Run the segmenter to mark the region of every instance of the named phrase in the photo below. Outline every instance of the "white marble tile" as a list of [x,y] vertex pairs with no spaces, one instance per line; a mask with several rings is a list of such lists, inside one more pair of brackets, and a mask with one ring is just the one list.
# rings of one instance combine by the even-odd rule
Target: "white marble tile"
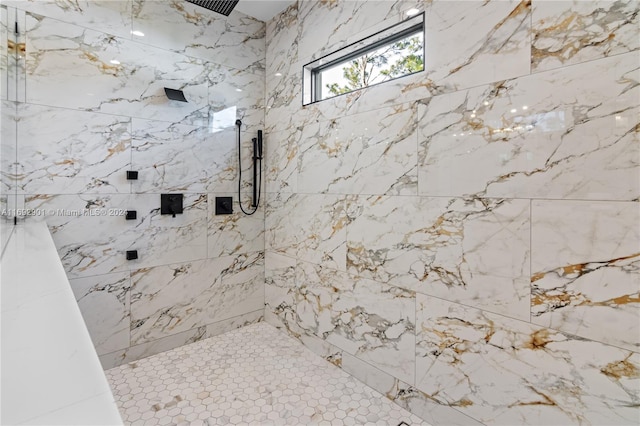
[[127,38],[131,38],[131,22],[132,0],[76,0],[72,1],[40,0],[8,0],[6,3],[19,9],[58,20],[69,24],[76,25]]
[[296,310],[300,326],[310,334],[317,336],[353,355],[405,381],[413,381],[414,373],[414,355],[415,293],[399,288],[354,276],[307,262],[298,262],[296,269],[297,290]]
[[199,127],[183,124],[134,118],[132,122],[133,128],[132,153],[131,157],[132,169],[139,171],[139,179],[131,184],[133,192],[202,192],[214,187],[224,190],[231,191],[237,175],[237,152],[234,129],[227,129],[213,133],[206,127]]
[[478,199],[474,200],[418,197],[402,197],[354,196],[347,200],[347,210],[350,221],[347,227],[347,259],[349,272],[360,276],[403,287],[418,292],[429,294],[525,320],[529,318],[529,200]]
[[424,195],[466,195],[508,197],[542,197],[546,198],[630,200],[637,199],[640,192],[639,148],[637,131],[639,86],[638,53],[630,53],[535,75],[435,97],[424,101],[419,113],[419,194]]
[[16,184],[19,193],[35,194],[116,193],[129,193],[131,184],[125,179],[131,163],[131,120],[123,116],[81,112],[68,109],[21,103],[18,113],[17,131],[19,139],[17,155]]
[[[304,59],[308,62],[333,52],[349,44],[369,36],[380,30],[397,23],[406,18],[404,12],[415,7],[423,9],[422,0],[402,0],[400,1],[357,1],[335,2],[308,2],[304,1],[299,3],[297,16],[299,25],[299,34],[298,39],[300,59]],[[325,23],[332,22],[331,26]]]
[[201,260],[142,269],[133,271],[131,275],[132,284],[131,295],[131,345],[151,342],[157,339],[211,324],[217,300],[213,300],[215,294],[214,287],[222,287],[221,276],[224,270],[231,267],[234,258],[225,258],[210,260]]
[[343,353],[341,365],[343,370],[367,385],[384,395],[397,404],[433,424],[444,424],[452,426],[481,425],[477,421],[455,410],[454,408],[437,404],[425,394],[414,387],[375,367],[347,353]]
[[102,366],[105,370],[142,359],[183,346],[199,341],[206,338],[206,326],[201,326],[193,329],[160,338],[147,342],[131,346],[125,349],[101,355],[100,360]]
[[174,0],[163,2],[136,0],[133,7],[132,24],[134,29],[145,33],[144,42],[152,45],[209,61],[223,64],[239,69],[264,69],[265,47],[265,23],[236,11],[226,17],[202,7],[182,1]]
[[[28,102],[56,106],[174,122],[181,122],[205,126],[208,120],[208,77],[209,69],[204,61],[118,37],[28,13],[27,18],[27,42],[28,46],[27,61]],[[183,90],[188,102],[169,101],[164,92],[164,87]]]
[[304,260],[339,270],[346,270],[346,217],[344,197],[335,195],[277,194],[267,200],[265,223],[265,246],[267,250],[272,250]]
[[18,103],[4,100],[0,104],[0,122],[1,126],[0,131],[0,193],[4,196],[17,193],[16,178],[17,171],[16,164],[17,134]]
[[273,326],[283,330],[292,336],[299,338],[306,333],[304,330],[298,326],[298,317],[296,311],[296,259],[271,251],[265,251],[265,321]]
[[640,206],[635,202],[620,203],[575,201],[540,201],[533,201],[532,212],[532,290],[531,307],[532,321],[537,324],[635,351],[640,351],[640,231],[637,225],[640,221]]
[[8,100],[8,89],[9,71],[8,67],[9,61],[9,19],[10,13],[6,5],[0,5],[0,100]]
[[[11,5],[6,5],[4,1],[0,8],[0,99],[5,100],[25,102],[25,97],[25,12],[17,9]],[[18,29],[18,33],[15,32],[16,25]]]
[[164,337],[200,327],[244,313],[253,312],[264,306],[264,257],[262,253],[196,261],[136,270],[132,272],[131,309],[131,345],[149,342]]
[[294,63],[298,61],[298,38],[299,34],[298,17],[299,2],[294,2],[283,11],[266,23],[265,33],[266,49],[266,66],[267,84],[274,79],[276,73],[285,71]]
[[427,6],[425,27],[426,53],[425,65],[427,77],[437,88],[437,93],[450,92],[483,84],[529,74],[530,68],[530,50],[531,2],[526,0],[491,1],[487,2],[463,1],[441,1],[435,0]]
[[207,194],[184,194],[183,203],[184,212],[173,217],[169,214],[160,215],[160,194],[131,195],[129,209],[138,210],[138,220],[129,222],[136,222],[135,228],[130,228],[129,237],[132,242],[131,249],[138,249],[139,259],[129,263],[130,269],[145,268],[173,263],[206,258],[207,250]]
[[510,319],[427,296],[417,295],[417,387],[435,402],[453,407],[485,424],[636,424],[638,420],[639,377],[640,355],[601,343],[572,337],[553,330]]
[[298,191],[306,193],[338,193],[417,195],[416,151],[417,147],[416,118],[417,108],[415,104],[399,104],[392,108],[384,108],[361,114],[354,115],[305,127],[302,133],[298,156]]
[[372,424],[386,425],[407,424],[429,426],[421,419],[392,403],[379,393],[364,385],[338,368],[310,351],[298,342],[265,323],[258,323],[110,370],[106,373],[113,387],[120,408],[127,423],[178,424],[227,424],[242,423],[266,425],[282,425],[335,424],[339,425]]
[[532,71],[538,71],[561,67],[640,49],[640,38],[638,32],[640,6],[637,1],[542,1],[534,0],[532,11]]
[[129,301],[130,281],[129,272],[101,275],[69,280],[70,284],[97,353],[101,355],[128,347],[129,343],[130,323],[130,306]]
[[[206,231],[207,197],[203,194],[186,194],[184,200],[184,213],[175,217],[160,214],[160,194],[129,195],[109,194],[100,195],[80,194],[76,195],[48,195],[26,196],[26,208],[43,213],[51,231],[62,262],[69,277],[76,278],[104,274],[189,260],[206,258]],[[127,262],[124,254],[128,250],[138,250],[139,259]],[[126,210],[137,210],[137,220],[126,220],[124,216]]]
[[214,63],[208,63],[209,73],[208,103],[211,108],[209,126],[212,132],[216,132],[222,129],[235,129],[235,119],[242,119],[242,129],[243,133],[247,132],[255,135],[255,131],[264,129],[265,81],[265,75],[264,70],[247,70],[243,68],[239,69]]
[[[130,196],[117,194],[113,195],[107,194],[97,195],[85,194],[75,195],[38,195],[26,197],[25,208],[42,212],[51,232],[55,245],[68,277],[73,278],[127,271],[129,266],[125,257],[126,250],[131,250],[137,236],[132,232],[136,227],[138,221],[127,221],[120,213],[132,208]],[[117,214],[109,215],[111,209]]]
[[100,356],[100,360],[104,369],[107,370],[125,364],[129,363],[196,342],[206,338],[216,336],[241,327],[261,321],[263,316],[264,310],[259,310],[197,328],[154,340],[150,342],[132,346],[125,349]]
[[[297,192],[298,176],[298,154],[303,134],[307,132],[308,125],[304,130],[300,128],[293,131],[271,132],[267,133],[266,142],[264,147],[265,159],[265,177],[266,191],[269,192],[293,193]],[[317,129],[319,126],[312,126]]]
[[239,328],[242,328],[263,321],[264,317],[264,309],[260,309],[252,312],[247,313],[234,317],[213,323],[206,326],[206,338],[217,336]]
[[635,424],[638,420],[638,411],[635,407],[638,396],[638,369],[640,358],[638,354],[597,342],[572,337],[556,331],[509,319],[430,297],[418,295],[417,354],[418,388],[440,403],[450,405],[484,423],[512,424]]
[[[208,257],[212,258],[260,251],[264,251],[264,197],[261,201],[257,211],[250,216],[241,211],[237,193],[222,193],[208,194],[208,232],[207,237]],[[233,197],[233,213],[229,215],[215,215],[216,197]],[[243,208],[248,212],[254,211],[251,206],[252,194],[242,194]]]

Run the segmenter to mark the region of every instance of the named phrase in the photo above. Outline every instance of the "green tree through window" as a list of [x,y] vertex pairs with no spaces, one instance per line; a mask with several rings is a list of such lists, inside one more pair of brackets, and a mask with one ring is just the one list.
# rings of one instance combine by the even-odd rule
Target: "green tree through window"
[[423,47],[423,34],[419,33],[354,59],[347,63],[339,66],[342,70],[342,78],[337,78],[338,81],[333,81],[325,84],[325,94],[322,98],[330,97],[346,93],[384,81],[423,70],[424,66]]

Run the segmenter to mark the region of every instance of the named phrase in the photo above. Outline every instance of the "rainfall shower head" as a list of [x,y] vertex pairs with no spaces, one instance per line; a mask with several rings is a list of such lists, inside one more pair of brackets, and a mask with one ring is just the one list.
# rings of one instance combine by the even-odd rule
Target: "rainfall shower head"
[[240,0],[186,0],[189,2],[213,11],[221,14],[227,16],[230,14],[239,1]]

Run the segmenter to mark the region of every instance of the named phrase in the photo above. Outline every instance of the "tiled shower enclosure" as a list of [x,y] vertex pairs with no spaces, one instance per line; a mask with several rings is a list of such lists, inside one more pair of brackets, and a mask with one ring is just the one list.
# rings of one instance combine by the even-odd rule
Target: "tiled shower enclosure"
[[[2,206],[36,208],[52,212],[46,219],[104,368],[112,368],[194,342],[264,320],[430,424],[638,424],[640,420],[640,121],[640,6],[637,0],[591,1],[298,0],[266,24],[236,11],[227,18],[180,0],[60,1],[3,1],[1,11],[2,127]],[[401,21],[410,7],[425,11],[426,71],[302,107],[302,65]],[[238,213],[235,119],[243,120],[243,201],[248,205],[250,194],[250,140],[260,128],[265,132],[263,204],[254,217]],[[185,212],[175,218],[159,215],[160,193],[184,193]],[[137,220],[127,221],[121,216],[71,216],[63,212],[94,208],[138,211]],[[215,196],[234,196],[234,215],[214,215]],[[168,101],[163,87],[183,89],[189,103]],[[139,260],[126,261],[126,250],[139,250]],[[127,181],[125,171],[139,170],[139,180]]]

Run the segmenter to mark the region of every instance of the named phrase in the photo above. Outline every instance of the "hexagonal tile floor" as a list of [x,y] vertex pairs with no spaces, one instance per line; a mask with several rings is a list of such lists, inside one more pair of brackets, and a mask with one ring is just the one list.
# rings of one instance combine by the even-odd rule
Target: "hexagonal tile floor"
[[293,338],[263,322],[242,328],[115,368],[105,371],[125,424],[142,425],[278,425],[397,425],[403,422],[410,425],[428,425],[419,419],[330,363],[314,354]]

